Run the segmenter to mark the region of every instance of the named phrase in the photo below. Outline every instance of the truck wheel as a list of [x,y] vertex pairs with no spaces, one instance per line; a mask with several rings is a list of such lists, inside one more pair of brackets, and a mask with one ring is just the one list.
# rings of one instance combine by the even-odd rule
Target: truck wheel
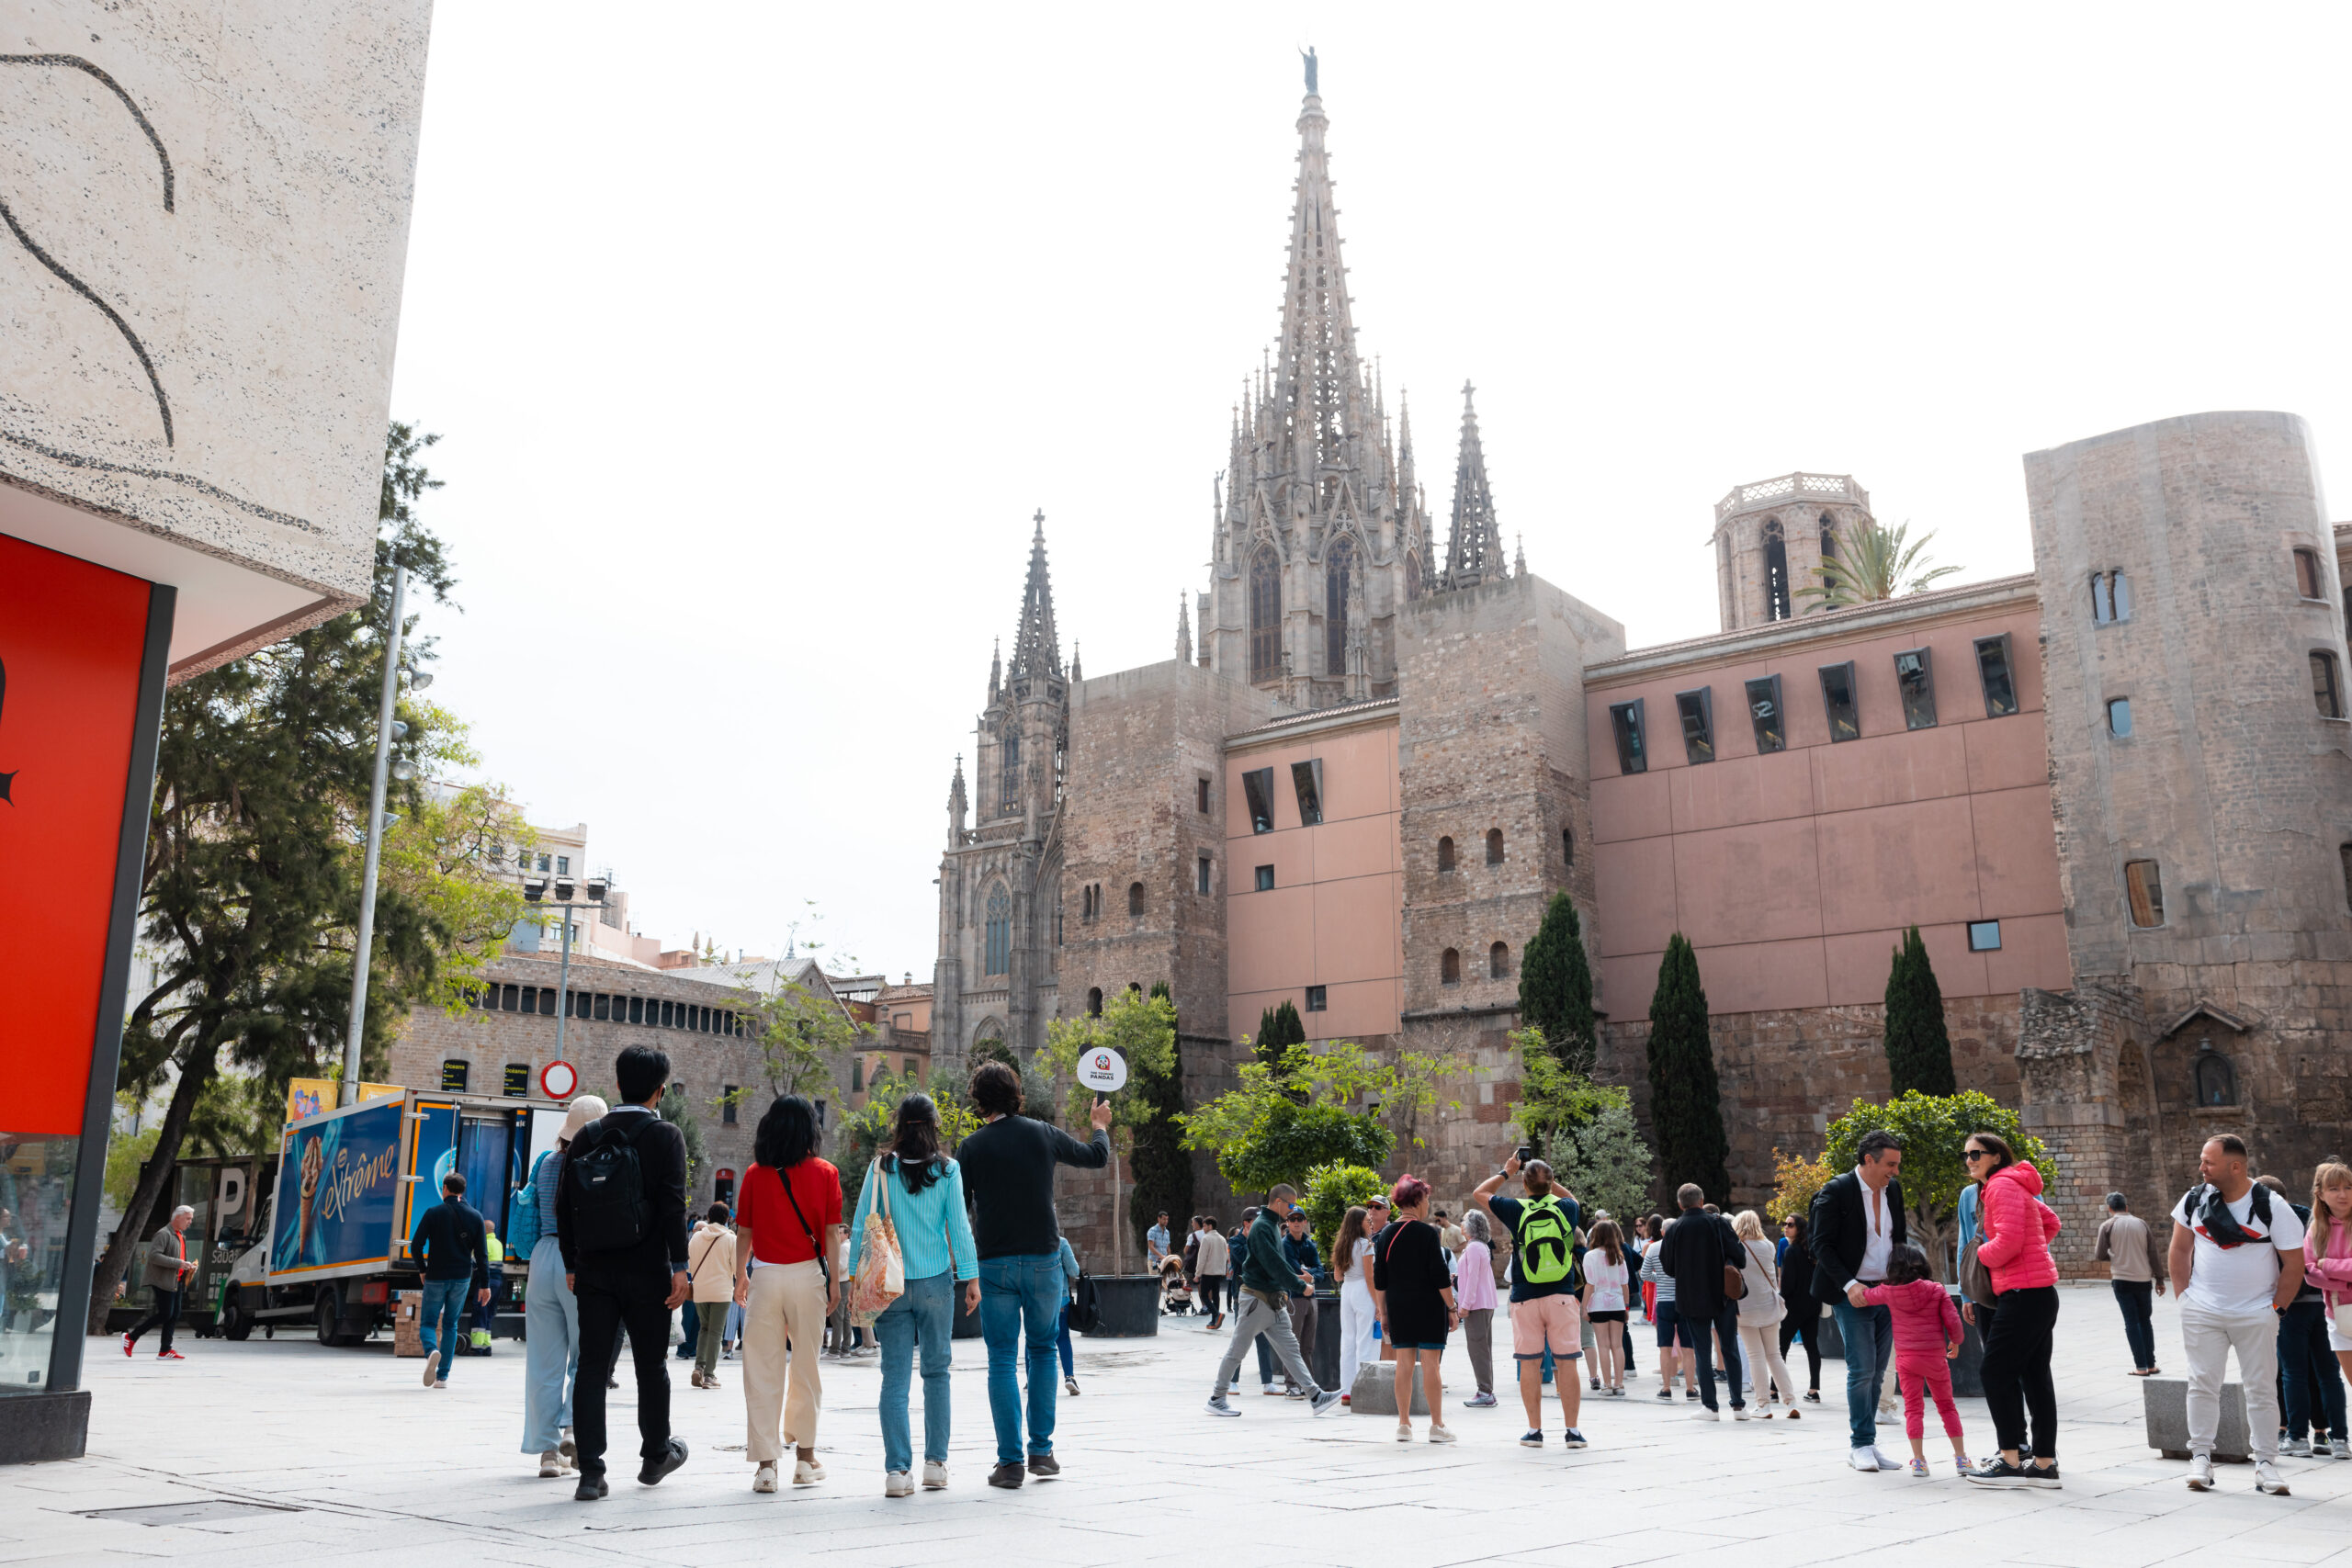
[[323,1347],[334,1347],[339,1343],[339,1295],[333,1285],[322,1285],[317,1288],[314,1298],[314,1321],[317,1342]]
[[223,1305],[218,1319],[218,1326],[222,1337],[230,1341],[242,1342],[249,1338],[253,1326],[253,1320],[247,1315],[238,1297],[238,1292],[232,1290]]

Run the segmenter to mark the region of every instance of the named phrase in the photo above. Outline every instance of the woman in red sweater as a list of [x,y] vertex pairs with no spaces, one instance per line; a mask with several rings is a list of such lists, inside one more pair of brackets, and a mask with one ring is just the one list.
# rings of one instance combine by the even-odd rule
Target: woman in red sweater
[[[2055,1453],[2056,1407],[2052,1374],[2052,1337],[2058,1308],[2057,1270],[2048,1245],[2062,1227],[2058,1215],[2039,1200],[2044,1185],[2035,1167],[2018,1161],[2007,1142],[1991,1133],[1972,1133],[1963,1150],[1969,1171],[1980,1182],[1982,1241],[1975,1256],[1989,1270],[1996,1312],[1982,1364],[1984,1396],[1995,1424],[2000,1456],[1968,1474],[1969,1481],[1992,1487],[2056,1489],[2061,1485]],[[2029,1409],[2031,1416],[2031,1464],[2020,1461]]]

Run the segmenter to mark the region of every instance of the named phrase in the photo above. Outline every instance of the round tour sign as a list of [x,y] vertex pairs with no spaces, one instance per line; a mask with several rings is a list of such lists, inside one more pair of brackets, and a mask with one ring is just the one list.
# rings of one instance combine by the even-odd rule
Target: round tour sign
[[1108,1093],[1121,1089],[1126,1080],[1127,1069],[1123,1058],[1116,1051],[1106,1048],[1095,1048],[1085,1053],[1080,1058],[1077,1076],[1081,1083],[1100,1092]]
[[577,1089],[579,1081],[577,1071],[570,1063],[559,1060],[551,1063],[541,1071],[540,1082],[543,1092],[547,1098],[559,1100],[568,1100]]

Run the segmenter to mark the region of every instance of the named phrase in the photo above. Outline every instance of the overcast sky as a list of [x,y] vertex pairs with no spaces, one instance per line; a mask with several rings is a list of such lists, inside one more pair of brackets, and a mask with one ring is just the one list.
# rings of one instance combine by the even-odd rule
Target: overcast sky
[[1716,630],[1710,508],[1734,484],[1802,468],[1857,476],[1883,521],[1911,520],[1970,581],[2030,567],[2020,455],[2150,419],[2213,409],[2287,409],[2311,419],[2329,469],[2352,474],[2342,84],[2352,11],[2284,7],[1349,6],[628,6],[574,4],[437,6],[393,411],[443,434],[429,517],[455,550],[463,614],[434,613],[443,700],[472,721],[487,767],[543,825],[584,821],[650,934],[775,953],[795,920],[864,966],[930,978],[947,782],[984,700],[990,646],[1017,615],[1033,512],[1045,510],[1060,631],[1094,674],[1170,658],[1179,592],[1202,587],[1233,397],[1276,328],[1305,43],[1317,45],[1358,330],[1396,400],[1409,390],[1430,509],[1443,528],[1463,380],[1474,379],[1500,519],[1538,574],[1623,622],[1634,646]]

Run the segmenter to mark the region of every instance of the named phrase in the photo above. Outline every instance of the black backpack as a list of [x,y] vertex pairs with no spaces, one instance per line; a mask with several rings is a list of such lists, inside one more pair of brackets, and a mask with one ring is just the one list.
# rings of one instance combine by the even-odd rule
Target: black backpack
[[[2180,1209],[2195,1222],[2203,1221],[2209,1241],[2227,1251],[2256,1238],[2237,1225],[2215,1185],[2200,1182],[2185,1193]],[[2267,1185],[2257,1180],[2251,1187],[2250,1217],[2268,1227],[2272,1223],[2272,1192]],[[2290,1204],[2299,1214],[2302,1213],[2301,1206]]]
[[635,1127],[616,1127],[602,1118],[582,1130],[581,1140],[565,1160],[562,1178],[571,1188],[571,1219],[575,1248],[582,1253],[623,1250],[638,1245],[650,1233],[651,1218],[635,1139],[656,1117],[634,1118]]

